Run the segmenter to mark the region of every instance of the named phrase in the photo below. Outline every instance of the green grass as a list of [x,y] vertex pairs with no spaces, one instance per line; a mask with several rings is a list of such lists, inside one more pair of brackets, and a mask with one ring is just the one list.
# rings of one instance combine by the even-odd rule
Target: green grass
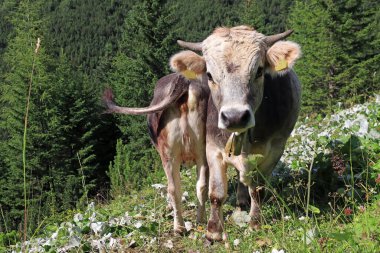
[[[195,225],[196,209],[192,203],[196,202],[195,191],[195,168],[182,171],[184,191],[189,193],[187,199],[183,204],[185,221],[192,223],[193,227],[186,236],[177,236],[172,233],[172,218],[167,208],[165,196],[152,187],[148,186],[139,191],[132,192],[127,196],[121,196],[107,204],[92,206],[86,211],[82,212],[83,218],[79,220],[73,218],[74,214],[70,213],[61,219],[70,223],[56,224],[52,223],[45,227],[44,231],[39,237],[52,237],[52,233],[57,232],[57,238],[53,245],[44,247],[47,252],[52,252],[70,243],[70,238],[74,235],[78,235],[80,245],[67,252],[86,252],[93,247],[90,242],[104,238],[107,252],[111,252],[111,238],[119,240],[117,248],[120,250],[136,252],[198,252],[237,252],[270,252],[274,249],[282,249],[286,252],[376,252],[380,247],[380,196],[373,197],[371,203],[363,204],[365,210],[358,207],[349,215],[344,214],[344,208],[333,207],[327,204],[328,208],[316,207],[311,212],[310,219],[298,219],[305,214],[300,208],[294,208],[294,205],[285,206],[279,199],[282,195],[268,193],[263,208],[263,223],[261,229],[253,232],[245,223],[242,227],[233,222],[232,213],[235,209],[234,204],[234,184],[230,184],[230,194],[226,204],[224,205],[226,242],[209,243],[204,237],[205,233],[205,224]],[[106,222],[108,225],[96,232],[91,226],[91,222]],[[129,218],[129,222],[116,224],[122,217]],[[234,177],[232,169],[229,174]],[[106,238],[110,232],[111,237]],[[170,244],[169,239],[172,243],[172,249]]]
[[[247,214],[235,211],[237,172],[232,168],[228,170],[229,183],[227,200],[223,208],[225,217],[224,230],[226,241],[211,243],[205,239],[206,224],[196,224],[195,168],[184,168],[181,172],[183,191],[189,193],[183,202],[184,220],[192,226],[185,236],[177,236],[172,233],[173,216],[167,209],[166,194],[148,184],[143,185],[140,190],[127,189],[125,194],[116,196],[107,203],[90,204],[86,210],[68,211],[45,221],[29,242],[29,249],[38,252],[87,252],[91,251],[116,252],[274,252],[282,250],[286,252],[380,252],[380,145],[375,137],[379,130],[380,108],[377,103],[369,103],[356,109],[324,118],[306,119],[300,123],[288,143],[288,147],[272,178],[266,179],[265,192],[262,209],[262,225],[260,230],[251,230],[245,222],[236,222],[236,216]],[[7,233],[0,233],[0,245],[13,245],[7,248],[21,250],[21,243],[15,244],[15,234]],[[161,172],[150,177],[155,183],[166,184],[166,180]],[[363,129],[362,121],[368,121],[368,129]],[[351,128],[346,128],[342,125],[351,125]],[[364,116],[357,120],[358,114]]]

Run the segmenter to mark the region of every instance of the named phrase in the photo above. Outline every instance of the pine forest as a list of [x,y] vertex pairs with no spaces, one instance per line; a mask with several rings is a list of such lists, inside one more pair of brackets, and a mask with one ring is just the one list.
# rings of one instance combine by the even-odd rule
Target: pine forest
[[[380,27],[380,2],[375,0],[208,0],[81,0],[0,0],[0,252],[273,252],[378,252],[380,245]],[[170,56],[182,50],[177,43],[178,39],[195,42],[204,40],[218,26],[248,25],[267,36],[293,29],[293,34],[288,39],[301,45],[302,55],[294,67],[302,86],[301,112],[295,129],[281,162],[288,170],[280,170],[282,176],[273,175],[271,186],[274,197],[267,195],[265,217],[273,217],[260,232],[250,231],[242,224],[233,223],[235,172],[229,170],[228,214],[225,223],[229,237],[225,243],[204,243],[204,225],[195,226],[195,209],[189,204],[195,197],[195,169],[182,168],[184,189],[190,195],[182,197],[193,226],[185,237],[171,239],[171,218],[166,209],[166,200],[159,193],[166,179],[159,155],[150,141],[145,116],[106,114],[101,95],[106,88],[112,88],[117,104],[130,107],[145,107],[150,104],[156,82],[162,77],[172,72],[169,65]],[[109,224],[103,230],[94,226],[113,217],[131,219],[133,223]],[[80,228],[80,236],[72,237],[75,229],[63,230],[62,223],[74,218],[73,226]],[[292,225],[279,225],[274,220],[283,220],[288,215],[294,218]],[[312,143],[309,154],[304,141],[308,137]],[[92,220],[91,212],[97,213],[97,223]],[[45,238],[43,243],[32,243],[37,238]],[[55,231],[59,239],[48,239]],[[140,224],[136,214],[143,216]],[[297,219],[306,216],[307,222]]]

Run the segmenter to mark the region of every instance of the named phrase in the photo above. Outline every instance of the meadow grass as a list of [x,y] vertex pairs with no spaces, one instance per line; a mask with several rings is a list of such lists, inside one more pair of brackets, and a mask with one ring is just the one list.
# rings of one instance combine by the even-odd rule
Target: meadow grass
[[[299,124],[289,140],[287,150],[271,177],[265,179],[261,229],[257,230],[250,229],[245,219],[248,212],[236,209],[236,195],[237,171],[232,168],[228,168],[228,197],[223,207],[225,242],[210,242],[205,238],[206,224],[196,224],[196,196],[195,192],[196,172],[195,168],[183,168],[181,172],[183,195],[183,213],[188,232],[181,237],[172,233],[173,216],[167,205],[165,189],[166,179],[161,171],[149,175],[149,180],[161,185],[143,185],[139,191],[130,188],[115,190],[124,194],[113,194],[113,200],[103,201],[96,204],[90,203],[86,210],[69,210],[64,213],[45,219],[39,226],[29,241],[8,247],[8,251],[21,251],[26,248],[29,252],[197,252],[380,252],[380,145],[376,138],[376,133],[369,130],[379,128],[380,109],[378,103],[371,103],[364,106],[359,110],[353,109],[347,113],[333,115],[326,120],[308,118]],[[365,114],[369,129],[362,129],[362,117],[360,122],[354,117],[361,113]],[[0,242],[9,239],[5,234],[0,234]],[[122,179],[122,174],[113,175]],[[346,129],[342,124],[351,126]],[[124,181],[119,185],[127,185]]]

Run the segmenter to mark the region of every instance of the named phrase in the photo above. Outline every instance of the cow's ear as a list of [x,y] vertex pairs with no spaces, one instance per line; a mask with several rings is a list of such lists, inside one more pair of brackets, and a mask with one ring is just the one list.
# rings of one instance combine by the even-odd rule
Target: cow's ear
[[202,74],[206,72],[206,63],[203,57],[191,51],[182,51],[172,56],[170,60],[170,66],[173,71],[179,73],[188,79],[195,79],[199,78],[203,75]]
[[272,75],[276,75],[285,73],[292,68],[295,62],[301,55],[300,46],[296,43],[289,41],[279,41],[274,44],[267,50],[266,57],[269,67],[269,71]]

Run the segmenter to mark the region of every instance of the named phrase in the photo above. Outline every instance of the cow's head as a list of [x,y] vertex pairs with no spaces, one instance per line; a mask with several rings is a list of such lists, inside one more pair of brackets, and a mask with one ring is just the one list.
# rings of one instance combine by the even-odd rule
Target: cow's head
[[218,28],[207,38],[203,42],[197,43],[193,43],[178,41],[181,46],[197,51],[202,51],[203,57],[191,51],[183,51],[173,56],[170,62],[172,69],[183,74],[186,78],[208,78],[208,84],[210,88],[213,101],[218,111],[218,127],[233,132],[243,132],[255,125],[255,119],[254,114],[261,103],[263,95],[264,72],[273,75],[271,76],[285,74],[293,65],[295,61],[300,55],[300,48],[296,43],[288,41],[280,41],[291,34],[292,30],[279,34],[270,36],[266,36],[246,26],[241,26],[230,28]]

